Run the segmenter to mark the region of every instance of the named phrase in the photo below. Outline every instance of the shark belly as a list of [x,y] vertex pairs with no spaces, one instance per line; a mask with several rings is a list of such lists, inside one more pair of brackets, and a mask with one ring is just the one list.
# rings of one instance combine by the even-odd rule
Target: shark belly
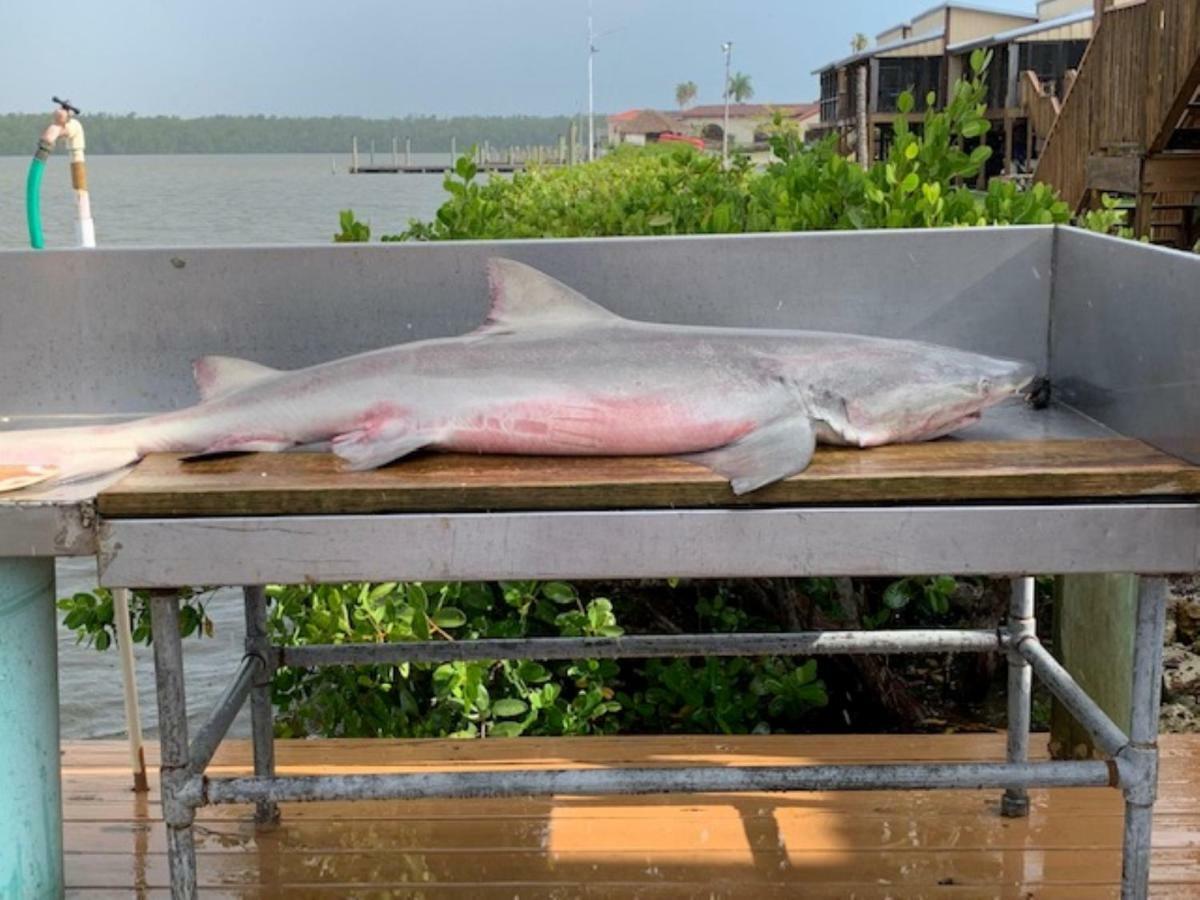
[[444,435],[433,444],[440,449],[482,453],[577,455],[645,455],[689,453],[714,448],[737,440],[758,426],[759,417],[728,410],[724,412],[679,400],[650,397],[599,397],[592,399],[552,399],[493,403],[446,425]]

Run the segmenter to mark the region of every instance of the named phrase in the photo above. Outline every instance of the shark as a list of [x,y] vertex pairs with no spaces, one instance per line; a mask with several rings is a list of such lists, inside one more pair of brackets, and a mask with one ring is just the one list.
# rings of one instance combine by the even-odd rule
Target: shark
[[380,467],[423,449],[487,454],[681,456],[727,478],[734,493],[742,495],[805,470],[818,443],[865,448],[939,438],[978,420],[984,410],[1023,390],[1037,373],[1031,364],[917,341],[814,331],[692,326],[646,322],[621,317],[539,270],[513,260],[497,258],[488,262],[490,305],[484,324],[464,335],[410,342],[288,372],[224,355],[204,357],[192,365],[201,401],[194,406],[127,422],[0,433],[0,490],[14,490],[40,482],[76,481],[123,469],[151,452],[174,452],[197,456],[240,452],[278,452],[297,447],[328,447],[350,471]]

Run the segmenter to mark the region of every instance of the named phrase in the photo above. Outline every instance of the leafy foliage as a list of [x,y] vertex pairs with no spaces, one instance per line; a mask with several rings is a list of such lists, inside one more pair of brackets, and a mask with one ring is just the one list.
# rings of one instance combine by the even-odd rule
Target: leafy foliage
[[1126,238],[1133,238],[1133,230],[1129,223],[1129,209],[1120,198],[1105,193],[1100,196],[1101,208],[1086,211],[1081,218],[1080,224],[1089,230]]
[[[533,661],[457,662],[438,665],[415,664],[281,671],[274,681],[273,692],[282,735],[409,736],[516,736],[520,734],[588,734],[615,730],[621,708],[611,685],[619,673],[615,662],[586,660],[549,666]],[[573,636],[615,636],[620,634],[609,599],[598,597],[583,603],[572,586],[559,582],[516,582],[495,584],[457,583],[402,583],[272,587],[270,625],[274,641],[286,646],[316,643],[388,643],[436,639],[515,638],[536,635]]]
[[675,92],[675,96],[676,104],[683,110],[694,101],[698,92],[698,88],[695,82],[690,80],[676,85]]
[[735,103],[741,103],[753,98],[754,90],[750,75],[738,71],[730,76],[727,86],[727,94]]
[[[98,588],[91,592],[80,592],[58,601],[58,608],[64,613],[63,622],[65,627],[75,632],[78,641],[103,651],[116,643],[117,637],[112,592],[106,588]],[[205,603],[212,589],[189,589],[181,595],[180,629],[183,636],[212,636],[214,625],[205,612]],[[143,591],[134,591],[129,603],[132,638],[135,643],[149,643],[151,638],[149,595]]]
[[352,211],[347,210],[342,212],[339,216],[341,231],[333,236],[333,240],[338,243],[351,242],[368,242],[370,238],[370,229],[369,225],[356,220]]

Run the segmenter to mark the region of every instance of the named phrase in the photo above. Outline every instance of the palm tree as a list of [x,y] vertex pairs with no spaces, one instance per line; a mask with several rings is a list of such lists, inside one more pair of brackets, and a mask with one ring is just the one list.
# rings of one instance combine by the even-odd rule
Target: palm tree
[[687,81],[678,84],[675,89],[675,97],[677,105],[683,110],[694,101],[698,91],[697,85],[692,81]]
[[741,103],[753,97],[754,91],[750,76],[741,72],[730,75],[727,87],[727,95],[737,103]]
[[855,34],[851,41],[851,49],[853,53],[858,53],[867,48],[869,44],[869,40],[866,35],[860,32]]

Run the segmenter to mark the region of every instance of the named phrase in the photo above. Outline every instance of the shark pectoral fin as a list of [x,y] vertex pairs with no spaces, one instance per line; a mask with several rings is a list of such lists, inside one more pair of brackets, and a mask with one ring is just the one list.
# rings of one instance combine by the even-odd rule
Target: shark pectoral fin
[[366,428],[335,436],[331,443],[332,452],[348,463],[351,470],[360,471],[380,467],[436,442],[437,436],[427,432],[405,429],[401,422],[372,428]]
[[728,445],[714,450],[683,456],[685,460],[700,464],[729,479],[734,493],[741,495],[804,470],[811,460],[815,449],[815,433],[810,419],[802,414],[774,420]]

